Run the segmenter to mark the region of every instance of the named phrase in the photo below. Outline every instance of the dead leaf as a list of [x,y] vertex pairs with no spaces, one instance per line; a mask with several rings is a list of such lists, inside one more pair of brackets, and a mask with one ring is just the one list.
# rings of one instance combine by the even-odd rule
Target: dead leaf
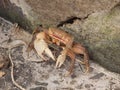
[[0,79],[4,74],[5,76],[5,72],[1,71],[0,72]]
[[5,63],[0,63],[0,68],[2,68],[4,64]]

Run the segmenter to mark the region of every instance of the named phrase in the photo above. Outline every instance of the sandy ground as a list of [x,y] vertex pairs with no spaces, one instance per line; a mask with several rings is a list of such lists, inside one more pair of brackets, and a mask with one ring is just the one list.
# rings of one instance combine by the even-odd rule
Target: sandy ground
[[[120,90],[120,75],[112,72],[108,71],[102,67],[95,63],[90,60],[90,72],[86,74],[82,72],[81,68],[79,67],[81,66],[77,61],[75,64],[74,74],[68,77],[64,77],[64,75],[66,72],[69,66],[69,60],[66,60],[65,64],[60,68],[56,69],[55,66],[55,62],[51,60],[47,62],[44,62],[40,63],[33,61],[36,60],[40,61],[42,59],[38,57],[37,57],[36,53],[32,52],[31,51],[29,57],[27,56],[28,54],[26,51],[26,47],[25,45],[21,45],[16,47],[11,50],[11,55],[15,66],[14,67],[14,75],[16,82],[28,90]],[[8,52],[7,46],[10,44],[3,42],[6,40],[8,40],[11,33],[10,30],[11,32],[12,23],[9,22],[1,18],[0,19],[0,53],[7,52],[3,55],[7,56],[9,54],[5,54]],[[10,67],[2,70],[5,71],[6,75],[0,78],[0,90],[21,90],[18,88],[12,83],[10,73]]]

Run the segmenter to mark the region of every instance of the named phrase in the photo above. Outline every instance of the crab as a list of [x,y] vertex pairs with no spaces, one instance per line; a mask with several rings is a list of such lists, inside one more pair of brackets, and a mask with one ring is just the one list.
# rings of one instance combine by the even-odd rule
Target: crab
[[[33,49],[42,59],[46,61],[47,60],[44,56],[43,53],[44,53],[51,58],[52,58],[52,60],[56,61],[56,68],[61,67],[64,62],[66,58],[66,56],[69,56],[70,57],[72,61],[71,62],[70,69],[69,67],[68,73],[67,75],[71,74],[73,71],[75,60],[75,56],[79,54],[85,55],[84,56],[84,61],[78,61],[82,64],[85,64],[86,70],[87,73],[89,70],[89,58],[87,50],[80,44],[79,43],[75,43],[74,41],[74,37],[70,34],[60,29],[54,28],[45,29],[41,27],[36,28],[33,32],[33,37],[29,45],[27,50],[30,51]],[[53,54],[51,50],[49,48],[49,44],[54,44],[62,48],[62,52],[61,50],[59,57],[58,55],[57,61]],[[43,31],[40,31],[41,30]]]

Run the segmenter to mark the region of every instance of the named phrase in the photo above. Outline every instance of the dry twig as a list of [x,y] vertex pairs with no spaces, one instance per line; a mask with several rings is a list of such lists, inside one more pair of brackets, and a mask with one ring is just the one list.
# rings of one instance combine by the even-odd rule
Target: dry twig
[[13,84],[22,90],[25,90],[25,88],[24,88],[15,81],[14,76],[14,66],[13,61],[11,55],[11,49],[9,49],[9,57],[11,64],[11,77]]

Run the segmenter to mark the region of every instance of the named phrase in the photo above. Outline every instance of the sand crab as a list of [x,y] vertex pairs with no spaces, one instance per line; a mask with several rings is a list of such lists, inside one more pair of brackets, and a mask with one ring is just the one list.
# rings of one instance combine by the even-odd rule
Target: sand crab
[[[81,44],[77,43],[76,43],[72,40],[74,40],[74,37],[68,33],[62,30],[55,28],[43,29],[45,28],[39,27],[33,31],[33,37],[28,47],[28,51],[32,50],[33,48],[43,60],[46,60],[46,58],[44,58],[43,54],[44,52],[47,56],[51,57],[54,61],[56,61],[56,67],[61,67],[61,66],[64,62],[66,58],[66,56],[69,56],[71,59],[72,60],[71,63],[70,67],[68,71],[68,74],[71,74],[72,73],[75,61],[75,56],[78,54],[83,54],[84,56],[84,61],[80,61],[80,63],[85,64],[86,68],[86,72],[90,71],[89,70],[89,61],[88,63],[89,57],[87,51]],[[52,44],[53,43],[57,45],[63,49],[60,53],[62,53],[58,56],[57,61],[56,60],[52,52],[49,48],[48,44]],[[40,32],[41,28],[44,31]]]

